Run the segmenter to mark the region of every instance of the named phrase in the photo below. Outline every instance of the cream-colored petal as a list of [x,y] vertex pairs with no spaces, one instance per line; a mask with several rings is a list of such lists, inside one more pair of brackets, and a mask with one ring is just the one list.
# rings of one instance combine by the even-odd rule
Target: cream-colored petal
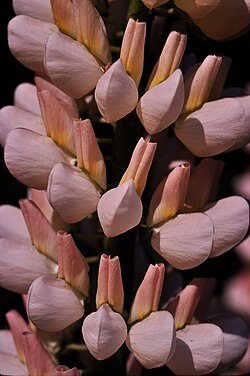
[[127,335],[127,327],[125,322],[123,318],[120,314],[115,312],[110,308],[108,304],[103,304],[98,310],[97,312],[94,312],[87,316],[83,322],[82,330],[83,338],[89,351],[96,359],[101,360],[106,359],[111,356],[121,347],[125,340]]
[[35,203],[30,200],[26,199],[20,199],[19,202],[20,207],[30,234],[30,236],[32,243],[40,252],[48,257],[53,261],[57,262],[58,258],[57,241],[57,236],[56,231],[48,220]]
[[76,39],[76,27],[72,1],[62,0],[50,0],[53,14],[54,20],[59,29],[62,33],[67,35],[75,39]]
[[89,52],[86,47],[69,37],[60,33],[53,33],[48,39],[46,46],[45,61],[46,70],[53,84],[68,95],[75,98],[79,98],[87,94],[94,89],[98,81],[103,74],[101,68],[94,57]]
[[0,238],[6,238],[15,240],[19,239],[21,243],[22,242],[26,242],[31,244],[31,239],[25,222],[22,213],[20,209],[16,207],[11,205],[6,204],[0,206]]
[[153,232],[151,240],[151,244],[156,251],[175,268],[183,270],[192,268],[199,265],[205,261],[210,254],[212,248],[213,234],[214,232],[212,219],[202,213],[191,213],[189,214],[181,214],[170,220],[160,227],[156,228]]
[[41,276],[34,281],[30,287],[28,293],[27,311],[30,319],[37,327],[45,331],[54,332],[60,331],[66,328],[81,318],[84,313],[84,308],[80,301],[74,292],[64,280],[63,280],[48,276]]
[[176,135],[193,154],[200,157],[207,157],[219,154],[226,151],[235,144],[235,140],[238,138],[242,131],[245,132],[244,117],[245,116],[244,111],[239,101],[233,98],[224,98],[222,99],[205,103],[201,108],[187,115],[179,117],[173,128]]
[[96,188],[83,171],[75,167],[65,163],[57,163],[51,172],[49,179],[47,192],[49,201],[56,212],[62,217],[65,222],[74,223],[79,221],[85,218],[92,213],[96,211],[97,205],[100,198],[100,194]]
[[146,131],[150,134],[158,133],[166,128],[176,121],[182,109],[184,102],[184,85],[182,73],[180,69],[177,69],[171,76],[161,83],[153,87],[144,94],[139,101],[136,108],[136,112]]
[[77,40],[84,44],[87,47],[91,54],[95,56],[103,65],[107,65],[111,60],[111,55],[109,47],[109,43],[107,38],[105,25],[103,19],[91,1],[87,0],[73,0],[73,4],[74,14],[76,24],[77,36]]
[[152,312],[148,317],[132,326],[127,336],[126,343],[129,349],[143,366],[149,369],[163,366],[171,357],[175,348],[175,341],[176,335],[174,327],[174,321],[172,315],[166,311],[160,311],[156,312]]
[[142,203],[139,197],[136,192],[133,180],[132,179],[116,188],[111,189],[104,194],[101,198],[98,203],[97,209],[99,220],[105,235],[109,237],[113,237],[125,232],[139,224],[142,214]]
[[51,8],[50,0],[34,0],[31,2],[28,0],[13,0],[12,2],[13,8],[16,14],[17,15],[21,14],[36,18],[44,21],[53,23],[54,21]]
[[134,81],[126,72],[123,64],[120,58],[114,63],[112,65],[99,80],[96,86],[95,95],[95,99],[97,103],[99,110],[104,118],[107,122],[112,123],[120,119],[131,112],[136,106],[138,99],[138,93],[136,85]]
[[22,336],[25,353],[26,362],[28,369],[30,375],[42,376],[54,374],[55,368],[55,363],[52,356],[49,352],[44,346],[41,341],[35,333],[31,331],[25,331]]
[[28,82],[24,82],[19,84],[16,88],[14,92],[14,102],[15,106],[33,114],[39,116],[41,116],[40,108],[38,103],[36,86],[35,85]]
[[243,198],[239,196],[232,196],[220,200],[209,205],[203,209],[205,214],[209,216],[212,221],[214,225],[214,229],[213,244],[211,252],[210,257],[214,257],[218,256],[232,248],[242,240],[247,233],[249,226],[249,205],[247,201]]
[[28,370],[26,366],[22,363],[21,363],[17,357],[13,355],[0,352],[0,373],[3,375],[7,375],[24,376],[28,376]]
[[163,179],[156,189],[152,196],[149,207],[149,210],[147,218],[147,225],[150,227],[160,223],[166,221],[175,216],[178,212],[182,211],[187,190],[188,186],[190,170],[190,164],[183,164],[176,167],[171,171],[167,177]]
[[14,129],[19,128],[23,128],[27,129],[32,130],[42,135],[46,134],[44,125],[41,117],[33,114],[15,106],[10,105],[3,107],[0,111],[0,143],[2,147],[4,147],[6,138],[9,132]]
[[28,16],[20,15],[15,17],[9,22],[8,27],[8,41],[9,47],[12,53],[18,61],[26,67],[30,69],[35,72],[39,73],[46,76],[46,72],[44,66],[44,56],[45,46],[48,36],[52,33],[58,30],[54,24],[39,20]]
[[176,332],[176,349],[173,356],[167,364],[171,371],[178,375],[200,375],[207,374],[215,369],[220,362],[222,356],[223,346],[223,334],[221,329],[217,326],[213,324],[201,324],[188,326],[183,329]]
[[57,162],[65,161],[69,163],[70,159],[50,138],[26,129],[16,129],[8,133],[6,141],[4,152],[5,163],[11,173],[22,183],[37,189],[47,189],[48,178],[51,170]]
[[39,252],[34,247],[23,244],[16,240],[0,239],[0,286],[11,291],[19,293],[27,293],[29,287],[33,281],[33,280],[42,275],[54,275],[57,271],[57,265]]
[[249,328],[248,325],[242,318],[227,314],[218,314],[208,318],[208,321],[219,326],[222,329],[223,333],[224,340],[222,357],[220,363],[218,367],[214,372],[216,374],[226,370],[233,366],[240,361],[243,357],[248,347]]
[[63,279],[73,288],[77,291],[81,293],[85,297],[87,297],[89,293],[89,274],[88,276],[89,267],[84,257],[76,246],[74,241],[72,235],[62,231],[58,231],[57,236],[58,251],[59,257],[58,263],[59,265],[59,269],[58,278]]

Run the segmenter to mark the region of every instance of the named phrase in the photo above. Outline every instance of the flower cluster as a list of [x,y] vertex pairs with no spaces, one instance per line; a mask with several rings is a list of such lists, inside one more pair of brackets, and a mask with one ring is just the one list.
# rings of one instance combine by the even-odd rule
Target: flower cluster
[[[249,239],[249,205],[243,184],[237,179],[233,184],[244,188],[224,196],[220,190],[225,164],[223,156],[250,146],[250,95],[246,89],[242,94],[224,90],[232,61],[224,54],[208,54],[200,61],[188,55],[189,33],[171,24],[167,33],[164,23],[174,15],[182,26],[191,23],[198,34],[215,41],[237,39],[250,25],[250,5],[248,1],[210,0],[182,1],[142,0],[130,1],[116,0],[109,1],[73,0],[13,0],[15,15],[8,25],[8,46],[15,58],[34,73],[34,81],[20,83],[15,90],[12,104],[0,109],[0,143],[4,153],[4,161],[10,173],[27,188],[27,196],[19,200],[19,207],[6,204],[0,205],[0,287],[23,296],[26,318],[14,309],[6,312],[6,328],[0,330],[0,373],[6,375],[77,375],[94,372],[108,358],[119,374],[141,376],[145,369],[159,369],[179,375],[223,374],[237,370],[250,371],[249,353],[249,308],[236,310],[233,304],[234,290],[229,286],[224,290],[226,313],[216,299],[216,280],[210,276],[195,277],[185,280],[185,273],[234,249],[239,253]],[[109,156],[105,150],[107,143],[112,148]],[[111,133],[105,135],[107,125]],[[160,32],[162,40],[156,40]]]

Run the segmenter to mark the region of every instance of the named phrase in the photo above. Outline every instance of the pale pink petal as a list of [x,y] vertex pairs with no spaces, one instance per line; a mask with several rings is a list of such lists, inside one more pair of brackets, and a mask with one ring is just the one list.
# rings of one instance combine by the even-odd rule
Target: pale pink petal
[[192,268],[199,265],[205,261],[210,254],[212,247],[214,229],[212,220],[207,216],[202,213],[191,213],[189,214],[181,214],[165,223],[164,225],[153,230],[151,241],[153,248],[166,260],[175,268],[183,270]]
[[104,194],[101,198],[98,203],[97,210],[99,219],[103,230],[106,236],[113,237],[120,234],[125,232],[139,224],[142,214],[142,203],[139,197],[136,192],[133,180],[131,179],[116,188],[111,189]]
[[92,213],[96,211],[97,205],[100,198],[100,194],[94,185],[83,171],[78,168],[65,163],[58,163],[52,170],[49,179],[47,192],[49,201],[56,212],[62,217],[65,222],[74,223],[79,221],[85,218]]
[[163,179],[156,189],[152,196],[150,203],[149,210],[147,218],[147,225],[150,227],[160,223],[166,221],[175,216],[178,212],[182,211],[187,190],[189,181],[190,169],[190,165],[186,163],[176,167],[171,171],[167,177]]
[[51,356],[35,333],[29,331],[25,331],[22,336],[23,340],[23,344],[24,348],[27,367],[28,367],[29,375],[43,376],[46,375],[54,375],[55,366],[55,362],[53,361]]
[[31,2],[28,0],[13,0],[13,7],[16,14],[17,15],[21,14],[36,18],[45,21],[54,23],[51,7],[50,0],[34,0]]
[[12,334],[15,344],[19,360],[21,360],[24,364],[25,362],[25,357],[22,339],[22,333],[25,331],[29,331],[30,329],[29,325],[28,324],[17,310],[13,309],[6,313],[6,318]]
[[[16,358],[17,356],[17,352],[16,348],[11,331],[8,329],[1,329],[0,332],[0,354],[3,353],[11,355],[14,355]],[[1,361],[0,363],[1,365]],[[1,373],[1,369],[0,371]]]
[[20,15],[15,17],[9,22],[8,27],[8,41],[9,47],[11,51],[17,60],[26,67],[33,71],[41,74],[46,76],[46,72],[44,66],[44,56],[45,46],[48,36],[52,33],[59,29],[53,24],[46,22],[24,15]]
[[15,106],[33,114],[39,116],[41,116],[40,108],[38,103],[36,86],[35,85],[28,82],[23,82],[17,86],[14,92],[14,102]]
[[0,238],[6,238],[15,240],[20,239],[20,242],[26,242],[31,244],[30,236],[25,222],[22,213],[20,209],[14,206],[5,204],[0,206]]
[[26,366],[22,363],[19,360],[16,356],[9,354],[7,354],[0,352],[0,374],[2,375],[6,375],[25,376],[29,376],[28,370]]
[[89,267],[85,259],[76,246],[74,241],[72,235],[62,231],[58,231],[57,236],[58,249],[59,257],[59,269],[58,278],[64,279],[69,285],[77,291],[81,293],[85,297],[87,297],[89,293],[89,277],[88,275]]
[[37,327],[45,331],[54,332],[60,331],[66,328],[81,318],[84,313],[84,308],[82,304],[75,293],[64,280],[63,280],[48,276],[43,276],[36,279],[31,285],[29,289],[28,295],[27,310],[29,318]]
[[249,128],[250,112],[249,108],[250,102],[250,96],[248,95],[242,95],[244,96],[234,98],[240,103],[241,107],[242,106],[244,113],[244,125],[240,130],[234,144],[228,151],[235,150],[239,148],[243,147],[249,143],[250,139],[250,132]]
[[58,258],[57,243],[57,236],[56,231],[35,203],[30,200],[26,199],[20,199],[19,202],[20,207],[30,234],[30,237],[34,246],[43,254],[47,256],[52,260],[56,262]]
[[218,256],[232,248],[240,242],[244,237],[247,233],[249,226],[249,205],[247,201],[243,198],[239,196],[232,196],[220,200],[211,204],[204,208],[204,213],[209,216],[212,221],[214,225],[214,229],[213,244],[211,252],[210,257],[214,257]]
[[106,254],[102,254],[100,259],[98,275],[98,283],[96,295],[96,306],[98,310],[102,304],[107,303],[116,311],[122,314],[123,310],[124,297],[124,293],[122,279],[120,263],[118,255],[112,258]]
[[98,310],[97,312],[94,312],[87,316],[83,322],[82,330],[83,338],[89,351],[96,359],[101,360],[106,359],[111,356],[121,347],[125,340],[127,335],[127,327],[125,322],[123,318],[120,314],[115,312],[110,308],[108,304],[103,304]]
[[77,162],[77,167],[83,169],[104,191],[107,187],[106,174],[106,169],[104,159],[96,139],[95,133],[92,125],[89,119],[82,120],[78,119],[73,121],[74,132],[74,136],[76,148]]
[[94,6],[91,1],[87,0],[74,0],[73,3],[74,15],[75,19],[77,36],[77,40],[84,44],[88,49],[92,55],[93,55],[99,60],[102,65],[108,64],[111,60],[111,55],[109,47],[109,43],[107,38],[105,25],[103,19],[97,10]]
[[55,85],[68,95],[75,98],[79,98],[87,94],[94,89],[99,79],[103,74],[101,68],[94,57],[89,52],[86,47],[69,37],[60,33],[53,33],[48,39],[46,46],[45,63],[47,72],[53,84]]
[[217,326],[213,324],[201,324],[197,325],[186,326],[184,329],[176,331],[176,349],[171,359],[167,362],[167,366],[177,375],[200,375],[207,374],[212,371],[217,367],[221,360],[223,349],[223,334],[221,329]]
[[79,376],[81,375],[79,371],[78,371],[76,367],[70,369],[66,366],[62,365],[57,365],[55,369],[55,376]]
[[222,357],[218,368],[213,372],[218,373],[231,367],[240,361],[243,357],[246,352],[248,347],[248,343],[249,329],[248,324],[239,317],[234,316],[227,314],[222,314],[218,315],[215,315],[208,318],[208,321],[219,326],[223,332],[224,340]]
[[174,326],[174,321],[172,315],[166,311],[160,311],[156,312],[152,312],[148,317],[132,326],[127,336],[126,343],[129,349],[144,367],[149,369],[163,366],[171,357],[175,348],[175,338],[176,336]]
[[112,65],[99,80],[96,87],[95,94],[95,99],[97,103],[99,110],[104,118],[107,122],[111,123],[115,122],[131,112],[136,106],[138,99],[138,93],[136,85],[134,81],[126,72],[123,64],[120,58],[114,63]]
[[182,109],[184,102],[184,85],[182,73],[180,69],[177,69],[171,76],[161,83],[148,90],[140,99],[136,108],[137,114],[144,127],[149,134],[154,134],[163,130],[176,121]]
[[32,131],[25,129],[15,129],[8,134],[6,141],[4,152],[5,163],[9,170],[19,181],[28,186],[38,189],[47,189],[48,178],[51,170],[58,161],[70,162],[70,157],[65,153],[48,137],[40,135]]
[[16,240],[0,239],[0,286],[12,291],[20,293],[27,293],[29,287],[33,280],[42,275],[55,275],[57,271],[57,265],[39,252],[34,247],[23,244]]
[[16,106],[9,105],[4,107],[0,110],[0,143],[2,147],[4,147],[6,138],[9,132],[14,129],[19,128],[23,128],[32,130],[42,135],[46,134],[45,128],[41,117],[33,114],[27,111]]
[[159,302],[161,296],[164,279],[165,273],[165,267],[163,263],[154,265],[150,264],[145,275],[143,280],[138,288],[133,302],[131,307],[130,314],[128,319],[128,323],[132,323],[139,320],[142,320],[149,314],[153,311],[157,311]]
[[[205,103],[201,108],[187,115],[179,117],[173,129],[176,135],[193,154],[199,157],[209,157],[226,151],[235,145],[235,140],[239,138],[246,133],[245,128],[245,115],[243,107],[237,99],[233,98],[225,98]],[[249,140],[249,136],[245,139],[245,143]]]

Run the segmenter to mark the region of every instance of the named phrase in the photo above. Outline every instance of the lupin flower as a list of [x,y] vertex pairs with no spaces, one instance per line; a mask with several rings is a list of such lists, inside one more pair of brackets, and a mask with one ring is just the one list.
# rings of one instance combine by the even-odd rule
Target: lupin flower
[[175,348],[175,336],[174,321],[172,315],[166,311],[158,311],[158,307],[163,285],[165,270],[164,264],[160,263],[155,265],[150,265],[137,291],[131,307],[130,315],[127,322],[131,326],[127,336],[126,343],[129,349],[143,366],[150,369],[151,368],[160,367],[170,360]]
[[127,335],[127,327],[122,315],[123,310],[124,294],[119,259],[117,255],[113,258],[103,253],[100,260],[98,278],[98,283],[96,295],[96,303],[97,311],[90,314],[83,320],[82,330],[83,338],[88,349],[95,358],[99,360],[103,360],[111,356],[121,347],[125,340]]
[[35,326],[45,331],[54,332],[60,331],[71,325],[82,317],[84,313],[84,300],[88,296],[89,288],[88,264],[76,246],[71,235],[62,231],[57,231],[58,262],[59,269],[57,278],[50,276],[41,276],[34,280],[30,287],[28,292],[27,309],[29,318]]
[[[33,280],[42,275],[47,276],[56,275],[58,269],[57,260],[56,231],[49,222],[38,207],[30,200],[24,199],[19,201],[21,209],[7,205],[0,206],[0,214],[1,232],[0,246],[1,250],[0,255],[1,260],[0,267],[0,282],[1,286],[12,291],[20,293],[26,293]],[[6,223],[6,217],[7,215],[11,222]]]
[[242,240],[248,231],[249,221],[249,206],[246,200],[239,196],[233,196],[214,201],[215,190],[222,168],[222,162],[207,158],[203,160],[196,166],[192,168],[190,179],[187,185],[189,167],[184,165],[174,168],[170,173],[160,184],[153,195],[151,200],[148,217],[148,224],[152,229],[151,244],[156,251],[173,266],[179,269],[187,269],[192,268],[202,263],[209,257],[216,257],[232,248]]
[[156,144],[142,138],[140,138],[134,150],[128,167],[120,181],[118,187],[108,190],[100,199],[97,207],[97,211],[101,226],[106,236],[113,237],[127,231],[139,224],[141,219],[143,210],[142,203],[140,198],[145,187],[148,173],[153,159],[156,148]]
[[166,309],[174,316],[176,331],[176,347],[173,355],[166,365],[176,374],[181,375],[200,375],[215,372],[216,374],[229,368],[243,357],[248,345],[248,337],[249,329],[245,321],[237,317],[226,314],[216,314],[210,317],[206,317],[215,282],[213,279],[195,278],[174,298],[167,304]]
[[[110,62],[111,58],[108,41],[104,24],[100,15],[90,0],[58,1],[55,0],[50,2],[46,1],[43,5],[38,2],[31,7],[25,2],[16,2],[15,10],[19,14],[11,20],[8,26],[8,36],[9,48],[17,59],[24,65],[35,72],[50,79],[53,84],[72,97],[79,98],[89,93],[95,86],[98,80],[103,74],[102,67],[106,65]],[[30,56],[30,51],[34,52]]]
[[178,68],[184,53],[187,39],[186,35],[180,33],[173,30],[169,35],[162,50],[160,57],[153,70],[145,93],[143,94],[138,103],[136,109],[137,114],[144,127],[149,134],[154,134],[159,132],[166,128],[176,121],[180,114],[184,103],[184,84],[182,72]]
[[139,22],[130,18],[128,22],[125,30],[121,47],[120,58],[115,62],[110,67],[98,81],[95,91],[95,100],[100,111],[105,120],[112,123],[120,119],[132,111],[136,107],[138,100],[138,93],[137,88],[139,84],[143,69],[144,53],[144,44],[146,32],[146,26],[145,22]]
[[189,1],[181,0],[175,0],[175,5],[190,16],[191,19],[207,37],[219,41],[233,39],[246,32],[249,26],[250,22],[249,16],[250,4],[249,0],[244,0],[240,3],[229,0],[211,0],[207,1],[201,0],[193,0]]

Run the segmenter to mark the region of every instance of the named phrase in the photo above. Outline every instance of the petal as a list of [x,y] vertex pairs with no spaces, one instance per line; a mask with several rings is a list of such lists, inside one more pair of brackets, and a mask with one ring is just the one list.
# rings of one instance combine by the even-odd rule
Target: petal
[[32,3],[28,0],[13,0],[13,7],[16,14],[17,15],[21,14],[36,18],[45,21],[53,23],[54,22],[51,7],[50,0],[33,0]]
[[30,234],[30,236],[32,243],[40,252],[48,257],[52,260],[56,262],[58,258],[57,243],[57,238],[56,231],[35,203],[30,200],[26,199],[20,199],[19,202],[20,207]]
[[85,218],[92,213],[96,211],[97,205],[100,198],[100,195],[93,183],[89,179],[82,170],[65,163],[58,163],[52,170],[49,179],[47,192],[49,201],[56,212],[62,217],[65,222],[71,223],[75,223]]
[[38,116],[41,116],[40,108],[38,103],[36,86],[33,84],[26,82],[22,83],[20,83],[16,88],[14,92],[14,102],[15,106],[20,108],[28,112]]
[[125,322],[123,318],[119,313],[115,313],[107,304],[103,304],[98,310],[97,312],[94,312],[87,316],[83,322],[82,330],[83,338],[89,351],[96,359],[101,360],[106,359],[111,356],[121,347],[125,340],[127,335],[127,327]]
[[63,279],[73,288],[77,291],[81,293],[85,297],[87,297],[89,293],[89,277],[88,275],[89,267],[85,259],[76,246],[72,237],[72,235],[62,231],[57,232],[57,238],[59,257],[59,269],[58,278]]
[[192,0],[188,2],[184,0],[176,0],[176,6],[181,9],[185,12],[191,17],[195,19],[198,19],[203,18],[207,15],[214,9],[217,7],[220,2],[220,0],[205,0],[207,1],[199,0]]
[[166,311],[152,312],[148,317],[132,326],[127,336],[126,343],[129,349],[144,367],[149,369],[163,366],[171,357],[175,347],[175,336],[174,321],[172,315]]
[[209,216],[212,221],[214,225],[214,229],[213,244],[210,257],[214,257],[218,256],[232,248],[242,240],[246,234],[248,230],[249,224],[249,205],[247,201],[243,198],[239,196],[231,196],[211,204],[204,208],[204,213]]
[[28,294],[27,310],[30,320],[40,329],[51,332],[55,332],[63,330],[81,318],[84,313],[84,308],[77,296],[65,281],[63,280],[48,276],[41,276],[34,281],[30,287]]
[[31,244],[31,239],[24,219],[22,213],[20,209],[14,206],[10,205],[0,205],[0,238],[6,238],[15,240],[19,240],[24,243],[26,242]]
[[201,157],[209,157],[226,151],[232,147],[235,143],[235,140],[239,138],[242,132],[245,133],[244,116],[245,116],[243,108],[237,99],[231,98],[224,98],[222,99],[206,103],[199,109],[185,116],[180,117],[175,124],[174,129],[175,134],[194,155]]
[[149,134],[154,134],[163,130],[176,121],[182,109],[184,102],[184,85],[182,73],[180,69],[177,69],[171,76],[161,83],[153,87],[142,96],[136,108],[137,114],[144,127]]
[[81,120],[74,120],[73,127],[74,125],[74,135],[76,148],[77,160],[77,166],[85,171],[104,191],[107,187],[106,174],[106,169],[104,159],[96,139],[95,133],[92,125],[89,119]]
[[9,22],[8,27],[8,41],[9,47],[12,53],[18,61],[26,67],[30,69],[35,72],[39,73],[46,76],[46,72],[44,66],[44,58],[45,44],[49,35],[58,29],[54,24],[46,22],[24,15],[20,15],[15,17]]
[[4,151],[4,156],[6,165],[9,170],[19,181],[27,186],[39,189],[46,189],[50,172],[56,163],[62,161],[69,162],[69,157],[48,137],[40,135],[32,131],[24,129],[15,129],[8,134]]
[[42,275],[52,275],[57,273],[57,265],[40,253],[33,247],[26,244],[22,244],[16,240],[0,239],[0,285],[8,290],[20,293],[27,293],[29,287],[33,281],[33,280]]
[[113,237],[120,234],[125,232],[139,224],[142,214],[142,203],[140,199],[135,190],[134,181],[131,179],[116,188],[111,189],[104,194],[101,198],[98,203],[97,209],[99,220],[105,235],[109,237]]
[[209,317],[208,321],[219,326],[222,329],[224,338],[223,351],[221,360],[219,365],[214,372],[219,373],[231,367],[240,361],[243,357],[248,347],[249,328],[246,322],[239,317],[234,316],[227,314],[221,314]]
[[184,201],[186,194],[188,186],[190,170],[190,164],[183,164],[176,167],[171,171],[167,177],[163,179],[156,189],[151,198],[147,220],[147,225],[150,227],[160,223],[168,220],[173,217],[179,212],[183,210]]
[[128,323],[134,322],[140,320],[142,320],[152,312],[158,310],[159,301],[161,296],[162,290],[165,274],[165,267],[163,263],[154,265],[150,264],[146,273],[140,285],[137,290],[135,297],[130,310],[130,315],[128,319]]
[[94,6],[91,1],[87,0],[73,0],[73,6],[75,19],[77,32],[77,40],[84,44],[88,49],[92,55],[93,55],[104,65],[108,64],[111,60],[111,55],[109,47],[109,43],[107,38],[105,25],[103,20],[101,16],[97,10]]
[[[11,331],[8,329],[1,329],[0,332],[0,354],[5,353],[5,354],[14,355],[16,358],[17,356],[17,352],[16,348]],[[0,367],[0,371],[1,373],[1,369]],[[1,361],[0,364],[2,364]]]
[[47,375],[53,375],[55,368],[55,364],[50,354],[45,348],[39,339],[36,334],[30,331],[25,331],[23,334],[23,344],[25,352],[25,356],[28,369],[30,375],[42,376]]
[[112,65],[99,80],[96,86],[95,95],[95,99],[100,112],[104,118],[107,122],[112,123],[120,119],[131,112],[136,106],[138,99],[138,93],[136,85],[134,81],[126,72],[123,64],[120,58],[114,63]]
[[23,128],[27,129],[32,130],[42,135],[46,134],[44,125],[41,117],[33,114],[15,106],[4,106],[0,111],[0,142],[2,147],[4,147],[6,138],[9,132],[14,129],[19,128]]
[[79,376],[81,375],[79,371],[78,371],[76,367],[70,369],[66,366],[62,365],[57,365],[55,369],[55,376]]
[[192,268],[201,264],[207,259],[211,252],[213,237],[213,223],[210,218],[202,213],[192,213],[188,214],[181,214],[167,222],[153,231],[151,242],[154,249],[175,268],[183,270]]
[[46,46],[45,63],[47,72],[53,84],[55,85],[68,95],[75,98],[79,98],[87,94],[94,89],[99,79],[103,74],[101,68],[93,56],[90,54],[85,46],[67,36],[60,33],[53,33],[48,39]]
[[23,376],[27,376],[29,375],[27,367],[22,363],[21,363],[17,357],[9,354],[7,354],[0,352],[0,373],[3,375],[8,375]]
[[76,39],[76,26],[73,9],[73,5],[72,1],[62,0],[51,0],[51,4],[53,15],[54,20],[59,29],[62,33],[67,35],[75,39]]
[[223,334],[221,329],[217,325],[211,324],[200,324],[196,325],[187,326],[182,330],[177,331],[176,336],[176,349],[173,356],[167,364],[171,371],[178,375],[201,375],[206,374],[214,370],[218,365],[222,357],[223,345]]
[[250,100],[250,96],[246,96],[238,97],[234,98],[239,102],[242,107],[244,111],[244,125],[240,130],[234,144],[228,151],[235,150],[239,148],[243,147],[249,143],[250,139],[250,132],[249,128],[250,112],[249,108]]

